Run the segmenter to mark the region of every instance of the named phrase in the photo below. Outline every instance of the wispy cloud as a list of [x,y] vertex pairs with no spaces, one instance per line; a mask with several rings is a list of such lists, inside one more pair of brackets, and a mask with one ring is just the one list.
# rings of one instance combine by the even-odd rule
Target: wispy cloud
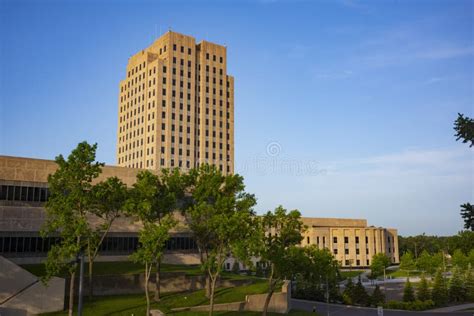
[[[327,166],[328,174],[357,174],[393,176],[414,175],[437,176],[444,176],[448,175],[459,176],[468,176],[474,172],[474,151],[467,148],[452,147],[454,148],[416,149],[408,149],[398,152],[357,159],[339,161]],[[326,168],[324,164],[321,165]]]

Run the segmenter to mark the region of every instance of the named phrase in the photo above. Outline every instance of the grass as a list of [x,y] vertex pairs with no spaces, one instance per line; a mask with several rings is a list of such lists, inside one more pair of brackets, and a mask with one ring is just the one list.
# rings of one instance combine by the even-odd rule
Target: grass
[[[94,275],[112,275],[135,274],[145,273],[143,265],[127,261],[119,262],[94,262]],[[162,272],[179,272],[184,273],[187,275],[199,275],[203,273],[198,265],[182,265],[162,264],[161,269]],[[26,264],[21,266],[28,271],[37,276],[41,276],[45,275],[45,268],[44,264]],[[85,263],[85,273],[87,276],[88,270],[88,265]],[[153,268],[151,273],[155,273],[155,268]],[[65,276],[64,274],[59,276]]]
[[[124,316],[137,315],[143,315],[146,311],[146,302],[144,294],[139,295],[130,295],[112,296],[96,297],[91,301],[85,300],[83,315],[120,315]],[[185,293],[167,293],[163,295],[161,301],[157,303],[153,302],[151,307],[157,308],[171,315],[195,315],[199,313],[181,312],[171,312],[172,308],[195,306],[209,304],[209,300],[205,296],[205,290]],[[215,304],[241,301],[245,300],[245,296],[249,294],[257,294],[266,293],[267,289],[267,283],[262,280],[250,285],[231,288],[219,288],[215,294]],[[48,315],[60,316],[67,315],[67,312],[43,314]],[[215,314],[218,315],[238,315],[236,314]],[[306,315],[304,314],[291,314],[294,315]],[[251,313],[247,315],[255,315]]]
[[[104,275],[123,275],[144,273],[144,269],[143,265],[127,261],[120,261],[116,262],[95,262],[93,270],[95,276]],[[203,275],[203,273],[199,265],[183,265],[161,264],[161,273],[183,273],[189,276]],[[36,276],[40,277],[45,275],[45,268],[44,264],[23,264],[22,267]],[[259,278],[252,276],[236,274],[231,272],[222,272],[222,278],[237,280],[250,280],[248,279],[258,280]],[[88,264],[85,264],[85,275],[88,275]],[[64,272],[60,277],[68,277]],[[152,269],[153,274],[156,270],[154,266]]]
[[365,271],[357,270],[354,270],[350,271],[342,271],[340,272],[341,276],[342,279],[353,278],[358,276],[364,272]]
[[[408,277],[408,271],[406,270],[397,269],[395,270],[386,270],[386,276],[389,277],[389,276],[395,278],[404,278]],[[420,271],[410,271],[409,274],[410,277],[419,276],[422,274]]]

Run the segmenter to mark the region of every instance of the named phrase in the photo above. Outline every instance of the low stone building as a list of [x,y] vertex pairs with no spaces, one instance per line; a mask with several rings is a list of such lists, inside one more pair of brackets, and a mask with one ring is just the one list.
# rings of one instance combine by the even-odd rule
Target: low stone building
[[[45,219],[44,204],[48,197],[47,177],[57,169],[55,161],[47,160],[4,156],[0,156],[0,254],[18,263],[30,263],[42,261],[56,238],[43,238],[38,234]],[[301,245],[316,244],[321,248],[328,248],[341,263],[342,267],[364,267],[369,265],[373,255],[381,252],[387,254],[393,263],[399,263],[397,230],[378,227],[367,226],[367,220],[357,219],[303,218],[304,222],[308,227]],[[129,218],[123,217],[115,221],[101,248],[99,260],[126,260],[138,245],[137,233],[141,226]],[[168,242],[164,261],[169,263],[184,264],[199,264],[199,258],[196,244],[182,217],[177,213],[180,223],[172,232],[172,237]],[[104,166],[98,182],[112,176],[116,176],[129,186],[133,184],[140,169],[110,166]],[[233,263],[228,261],[225,268],[231,269]]]

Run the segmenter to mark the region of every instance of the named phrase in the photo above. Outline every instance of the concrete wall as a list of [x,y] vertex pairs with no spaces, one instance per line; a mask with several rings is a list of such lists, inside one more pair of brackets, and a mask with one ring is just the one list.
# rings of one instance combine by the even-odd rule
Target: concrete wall
[[21,315],[22,313],[35,314],[58,311],[62,310],[64,306],[65,280],[60,278],[52,278],[46,286],[39,281],[37,277],[8,260],[0,256],[0,315]]
[[[263,309],[267,294],[257,294],[253,295],[246,295],[246,301],[221,304],[215,304],[213,309],[216,311],[254,311],[258,312],[263,311]],[[279,293],[274,293],[271,298],[268,309],[269,312],[286,314],[291,308],[291,285],[289,281],[285,281],[282,287],[282,291]],[[174,311],[188,311],[201,312],[208,311],[210,307],[209,305],[204,305],[202,306],[198,306],[187,308],[178,308],[172,310]]]

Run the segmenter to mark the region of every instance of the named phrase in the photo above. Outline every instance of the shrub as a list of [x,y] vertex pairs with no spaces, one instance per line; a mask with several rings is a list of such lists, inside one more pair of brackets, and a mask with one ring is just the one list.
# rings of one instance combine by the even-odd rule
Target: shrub
[[371,305],[375,306],[376,307],[380,305],[385,303],[385,296],[380,289],[379,285],[376,285],[375,289],[374,290],[370,299]]
[[446,281],[443,275],[441,270],[438,270],[438,271],[435,276],[435,278],[433,284],[432,295],[432,299],[437,306],[441,306],[446,304],[448,301],[448,293],[446,283]]
[[449,298],[451,302],[464,302],[467,298],[468,295],[465,282],[464,281],[462,274],[459,267],[454,267],[452,277],[449,282]]
[[408,278],[405,284],[403,295],[403,301],[406,302],[411,302],[415,301],[415,296],[413,288]]
[[430,300],[431,296],[427,280],[424,274],[423,274],[420,281],[417,292],[417,300],[422,301]]
[[421,301],[417,300],[415,301],[410,302],[390,301],[384,305],[385,308],[390,309],[410,310],[411,311],[421,311],[430,309],[434,307],[435,305],[433,301],[431,300]]

